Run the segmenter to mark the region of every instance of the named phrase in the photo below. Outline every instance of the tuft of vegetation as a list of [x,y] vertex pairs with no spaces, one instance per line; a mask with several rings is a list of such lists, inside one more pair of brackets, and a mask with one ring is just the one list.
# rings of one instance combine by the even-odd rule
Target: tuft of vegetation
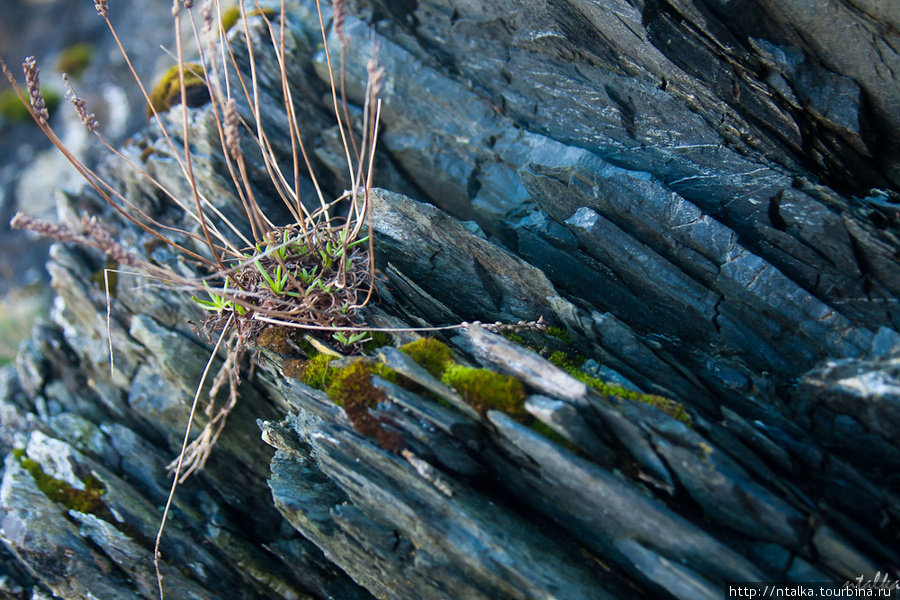
[[485,369],[473,368],[452,363],[445,371],[441,380],[447,385],[455,389],[465,401],[483,416],[490,410],[499,410],[518,420],[526,420],[530,418],[524,406],[525,395],[523,386],[516,378]]
[[68,74],[69,76],[77,79],[86,70],[94,56],[95,50],[94,45],[87,43],[76,43],[66,47],[60,54],[57,60],[56,68],[59,72]]
[[443,376],[448,367],[454,363],[454,356],[452,350],[447,346],[441,342],[433,338],[423,338],[402,346],[400,350],[409,356],[418,364],[435,377],[439,379]]
[[147,108],[148,119],[152,117],[155,109],[156,113],[163,113],[168,111],[174,106],[180,104],[182,100],[180,80],[183,73],[187,106],[192,107],[202,106],[210,101],[210,93],[204,77],[205,71],[203,66],[197,63],[187,63],[172,66],[160,79],[149,94],[150,103]]
[[40,464],[28,457],[23,449],[14,449],[13,455],[24,469],[29,472],[40,491],[52,501],[63,505],[70,509],[85,513],[94,514],[108,510],[101,497],[107,492],[105,486],[92,475],[83,478],[84,489],[80,490],[63,481],[46,474]]

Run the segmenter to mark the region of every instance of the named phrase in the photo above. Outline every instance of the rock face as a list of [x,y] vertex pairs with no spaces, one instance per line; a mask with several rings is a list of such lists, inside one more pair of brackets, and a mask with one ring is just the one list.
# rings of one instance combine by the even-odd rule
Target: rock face
[[[370,352],[366,382],[368,431],[353,410],[297,378],[299,361],[310,357],[299,344],[267,344],[246,361],[239,402],[205,470],[181,486],[161,544],[165,596],[191,598],[447,599],[722,598],[739,581],[822,582],[898,576],[900,421],[898,214],[899,15],[890,2],[820,3],[817,11],[792,0],[757,2],[531,2],[352,2],[345,22],[348,99],[361,104],[372,45],[385,69],[380,156],[373,219],[380,302],[364,316],[373,327],[444,326],[470,321],[513,323],[543,319],[553,331],[526,327],[505,338],[476,325],[436,333],[454,349],[452,368],[485,367],[522,395],[521,409],[503,411],[472,402],[473,389],[396,348],[417,336],[398,332],[391,345]],[[164,468],[179,449],[192,398],[213,347],[190,326],[204,317],[187,293],[126,274],[117,276],[109,323],[101,276],[105,258],[84,250],[56,245],[48,267],[58,296],[52,315],[21,348],[15,368],[0,369],[0,448],[6,456],[0,488],[0,591],[10,598],[156,598],[152,545],[170,483]],[[293,61],[290,91],[330,194],[346,187],[330,104],[314,2],[289,4],[285,44]],[[230,187],[210,108],[189,109],[197,184],[225,216],[239,214],[240,200]],[[290,144],[269,36],[259,18],[248,21],[266,123],[276,151],[289,155]],[[75,223],[81,211],[102,215],[127,247],[184,275],[196,275],[192,264],[153,245],[148,234],[118,223],[93,195],[80,191],[61,201],[61,219]],[[136,172],[112,161],[102,166],[103,177],[143,209],[176,226],[198,230]],[[156,125],[150,125],[124,151],[180,196],[190,192]],[[274,197],[264,165],[247,151],[257,198]],[[247,60],[246,34],[230,33],[237,60]],[[178,106],[166,118],[176,132],[184,114]],[[337,35],[331,31],[332,60],[339,60]]]

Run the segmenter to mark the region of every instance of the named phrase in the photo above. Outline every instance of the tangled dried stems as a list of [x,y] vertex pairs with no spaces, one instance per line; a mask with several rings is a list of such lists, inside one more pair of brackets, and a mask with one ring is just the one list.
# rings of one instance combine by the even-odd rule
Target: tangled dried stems
[[[317,4],[336,120],[343,145],[352,191],[335,200],[325,197],[302,138],[288,79],[284,19],[271,19],[256,5],[272,45],[280,72],[292,159],[290,171],[282,170],[262,121],[257,68],[245,6],[239,4],[249,55],[249,78],[238,67],[232,42],[219,25],[223,13],[218,0],[207,0],[200,8],[199,24],[189,0],[172,2],[181,104],[186,106],[185,51],[181,44],[183,23],[189,24],[204,73],[192,73],[205,80],[225,161],[254,239],[250,240],[209,202],[195,180],[187,109],[181,111],[181,145],[177,145],[166,120],[158,112],[111,22],[106,0],[95,0],[96,12],[106,22],[156,122],[191,191],[191,198],[180,198],[105,140],[95,117],[64,75],[67,95],[84,125],[114,154],[148,179],[165,198],[178,205],[197,226],[197,233],[157,221],[72,154],[51,129],[33,56],[24,61],[25,85],[22,90],[3,61],[0,66],[41,129],[103,199],[125,219],[207,271],[200,280],[189,280],[130,255],[96,220],[84,219],[79,231],[18,215],[12,225],[60,240],[96,247],[120,263],[140,270],[152,276],[208,295],[209,300],[194,297],[199,305],[211,312],[205,323],[206,333],[221,332],[197,390],[191,410],[192,423],[202,388],[220,348],[226,347],[226,358],[213,379],[202,432],[191,444],[187,432],[181,452],[173,465],[173,486],[204,464],[238,397],[238,367],[242,351],[267,327],[281,325],[330,332],[365,328],[358,320],[358,311],[372,299],[374,272],[371,235],[363,234],[371,225],[369,211],[380,108],[378,97],[383,72],[373,57],[368,66],[369,78],[363,111],[362,138],[358,141],[352,132],[344,87],[344,54],[341,50],[340,85],[335,81],[321,5]],[[242,132],[249,132],[254,138],[272,183],[295,222],[276,226],[262,210],[255,196],[240,143]],[[310,177],[317,194],[318,208],[310,211],[300,199],[301,172]],[[334,1],[332,25],[343,45],[344,1]],[[226,403],[216,407],[215,397],[228,384]],[[158,536],[155,557],[162,598]],[[348,207],[344,215],[335,214],[339,201]],[[248,106],[250,114],[240,115],[238,105]],[[212,216],[227,229],[221,230],[213,223]],[[171,493],[163,518],[163,526],[172,497]]]
[[[220,333],[195,392],[180,454],[169,467],[175,473],[155,544],[154,558],[161,599],[163,595],[159,545],[175,489],[188,475],[204,466],[238,398],[239,368],[242,354],[268,326],[295,327],[329,338],[337,332],[372,331],[360,322],[359,311],[373,298],[374,274],[370,202],[380,114],[379,94],[384,74],[374,55],[367,63],[367,84],[362,115],[361,140],[353,133],[345,90],[345,1],[333,0],[331,24],[340,43],[339,78],[335,78],[321,3],[316,0],[335,119],[342,142],[351,189],[338,198],[326,198],[301,134],[288,76],[284,18],[273,19],[253,0],[273,49],[280,74],[291,153],[290,171],[281,168],[261,115],[257,65],[246,8],[239,3],[243,35],[247,42],[249,78],[239,67],[230,37],[219,27],[223,14],[218,0],[206,0],[199,8],[199,25],[189,0],[172,0],[180,105],[187,106],[185,71],[205,81],[226,166],[253,237],[249,239],[210,202],[195,179],[187,108],[181,111],[180,146],[149,95],[108,16],[107,0],[95,0],[96,12],[104,19],[149,107],[170,152],[189,185],[191,198],[181,198],[104,139],[97,120],[64,74],[67,96],[82,122],[110,152],[148,180],[164,198],[181,208],[185,217],[196,225],[194,232],[156,220],[71,153],[51,129],[33,56],[24,61],[25,89],[21,89],[2,59],[0,66],[39,127],[102,199],[126,220],[206,271],[202,277],[191,280],[134,256],[93,218],[84,218],[76,230],[18,214],[11,225],[62,241],[96,247],[117,262],[194,293],[195,302],[210,313],[204,324],[205,334]],[[276,193],[295,221],[286,225],[276,224],[265,214],[255,196],[241,142],[242,134],[251,134]],[[189,440],[202,391],[221,348],[226,354],[211,383],[201,434]],[[187,64],[182,42],[183,10],[192,32],[203,73]],[[311,210],[300,200],[301,172],[309,177],[316,192],[317,209]],[[542,321],[487,325],[494,331],[544,328]],[[217,405],[217,396],[228,385],[225,402]],[[462,328],[466,323],[428,330]]]

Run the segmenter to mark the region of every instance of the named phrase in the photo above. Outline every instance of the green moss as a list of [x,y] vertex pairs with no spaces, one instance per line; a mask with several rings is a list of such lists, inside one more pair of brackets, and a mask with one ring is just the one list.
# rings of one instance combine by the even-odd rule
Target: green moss
[[27,457],[25,450],[17,449],[12,452],[23,468],[30,473],[37,486],[44,495],[52,501],[63,505],[70,509],[85,513],[94,514],[98,512],[105,512],[106,507],[101,498],[106,492],[105,486],[101,482],[91,475],[82,479],[85,489],[80,490],[63,481],[55,478],[45,473],[39,463]]
[[[17,123],[26,123],[33,120],[27,106],[21,100],[15,90],[9,89],[0,94],[0,117],[7,121]],[[54,91],[41,88],[42,93],[47,110],[52,116],[61,101],[60,95]]]
[[299,349],[308,357],[313,358],[319,355],[319,351],[304,337],[299,337],[293,340]]
[[335,371],[330,365],[337,357],[323,354],[319,354],[308,360],[304,361],[286,361],[284,371],[286,375],[299,379],[308,386],[325,391],[330,385],[334,376]]
[[[605,397],[616,397],[644,403],[654,406],[670,416],[690,426],[692,425],[692,418],[684,405],[678,402],[658,395],[641,393],[620,386],[607,383],[600,379],[589,375],[580,370],[571,356],[563,352],[555,352],[547,359],[552,363],[561,368],[573,377],[592,388]],[[578,362],[583,362],[580,357]]]
[[499,410],[518,420],[523,420],[529,416],[524,407],[525,392],[522,383],[513,377],[488,370],[468,367],[456,364],[447,366],[441,380],[447,385],[455,389],[465,401],[483,415],[490,410]]
[[59,72],[68,74],[70,77],[77,78],[81,75],[88,66],[93,58],[95,49],[93,45],[88,43],[77,43],[69,46],[62,50],[57,61],[56,67]]
[[590,376],[582,372],[578,371],[572,375],[595,390],[605,397],[616,397],[644,403],[655,407],[672,417],[690,426],[692,425],[692,419],[684,405],[676,401],[658,395],[641,393],[619,386],[606,383],[599,379]]
[[400,347],[400,350],[410,356],[413,360],[436,378],[441,378],[449,367],[454,364],[452,351],[449,347],[437,340],[432,338],[423,338]]
[[342,406],[347,417],[359,433],[376,441],[382,448],[391,452],[398,452],[406,446],[401,434],[385,427],[383,422],[369,411],[386,398],[384,391],[374,386],[372,376],[377,375],[391,382],[397,382],[398,374],[381,363],[374,363],[363,360],[356,360],[336,372],[327,392],[329,397],[335,404]]
[[[240,7],[234,6],[222,13],[221,24],[223,32],[227,32],[241,19]],[[278,14],[275,10],[268,8],[264,8],[260,9],[256,9],[245,12],[247,17],[262,15],[271,20],[273,18]]]
[[335,372],[327,389],[328,396],[335,404],[345,407],[349,404],[363,403],[369,407],[373,408],[383,399],[384,395],[382,391],[372,385],[371,378],[374,374],[388,381],[396,383],[398,379],[397,373],[381,363],[370,362],[363,360],[355,360],[345,367]]
[[160,79],[149,95],[150,104],[147,108],[147,117],[153,117],[153,108],[158,113],[166,112],[173,106],[181,103],[180,73],[184,72],[184,82],[187,105],[193,107],[201,106],[209,101],[209,92],[204,77],[204,70],[201,64],[194,63],[185,63],[183,69],[179,69],[179,65],[173,65]]
[[524,347],[529,347],[529,345],[524,338],[523,338],[518,334],[510,331],[500,332],[500,335],[509,341],[517,345]]
[[379,348],[392,345],[393,343],[393,337],[388,333],[381,331],[371,332],[371,340],[364,343],[363,347],[366,352],[373,352]]
[[558,339],[567,345],[571,345],[571,341],[570,336],[568,330],[564,328],[554,327],[549,327],[545,330],[548,334]]

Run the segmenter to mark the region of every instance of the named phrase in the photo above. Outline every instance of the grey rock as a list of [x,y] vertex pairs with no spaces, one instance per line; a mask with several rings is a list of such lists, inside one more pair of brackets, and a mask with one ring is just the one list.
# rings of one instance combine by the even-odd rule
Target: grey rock
[[[168,595],[202,598],[633,598],[718,598],[732,581],[839,581],[896,570],[897,497],[896,330],[899,325],[896,198],[898,180],[895,56],[890,30],[900,16],[884,2],[831,5],[834,23],[791,0],[759,2],[493,2],[436,0],[402,3],[348,2],[346,68],[349,112],[358,121],[372,41],[386,70],[380,149],[373,195],[379,302],[364,312],[369,325],[400,328],[502,321],[533,350],[473,325],[451,335],[458,361],[513,376],[525,387],[521,423],[498,411],[480,413],[396,348],[383,348],[377,358],[400,374],[394,382],[372,379],[383,399],[367,413],[404,442],[395,454],[359,432],[340,405],[284,373],[289,357],[264,349],[245,359],[239,402],[205,470],[178,489],[161,548]],[[50,321],[36,328],[12,369],[0,370],[0,449],[7,453],[0,490],[1,565],[10,594],[70,598],[154,597],[153,540],[170,484],[165,468],[179,449],[190,404],[211,349],[187,324],[202,317],[185,292],[122,275],[111,305],[91,278],[106,262],[92,251],[55,246],[49,269],[58,296]],[[330,198],[346,188],[313,2],[290,2],[284,42],[290,57],[290,90],[320,183]],[[278,161],[290,160],[291,145],[275,54],[262,18],[228,34],[239,61],[255,52],[263,123]],[[173,110],[164,120],[174,130],[185,115],[191,127],[196,181],[205,199],[230,219],[241,215],[208,108]],[[192,279],[201,272],[130,225],[114,225],[109,209],[85,192],[59,196],[59,217],[73,223],[83,210],[108,220],[111,232],[133,251]],[[196,225],[139,175],[110,162],[98,171],[137,207],[195,233]],[[154,123],[134,138],[128,157],[152,147],[145,169],[182,198],[190,189]],[[23,452],[46,473],[79,490],[93,477],[103,486],[102,508],[86,513],[52,500],[23,461]],[[253,191],[275,220],[288,219],[251,135],[241,137]],[[663,413],[643,391],[679,401],[692,426]],[[312,182],[301,177],[296,186],[315,203]],[[558,331],[514,324],[543,318]],[[340,58],[335,31],[328,32],[333,61]],[[395,346],[417,338],[408,330],[395,336]],[[839,25],[859,34],[836,40]]]

